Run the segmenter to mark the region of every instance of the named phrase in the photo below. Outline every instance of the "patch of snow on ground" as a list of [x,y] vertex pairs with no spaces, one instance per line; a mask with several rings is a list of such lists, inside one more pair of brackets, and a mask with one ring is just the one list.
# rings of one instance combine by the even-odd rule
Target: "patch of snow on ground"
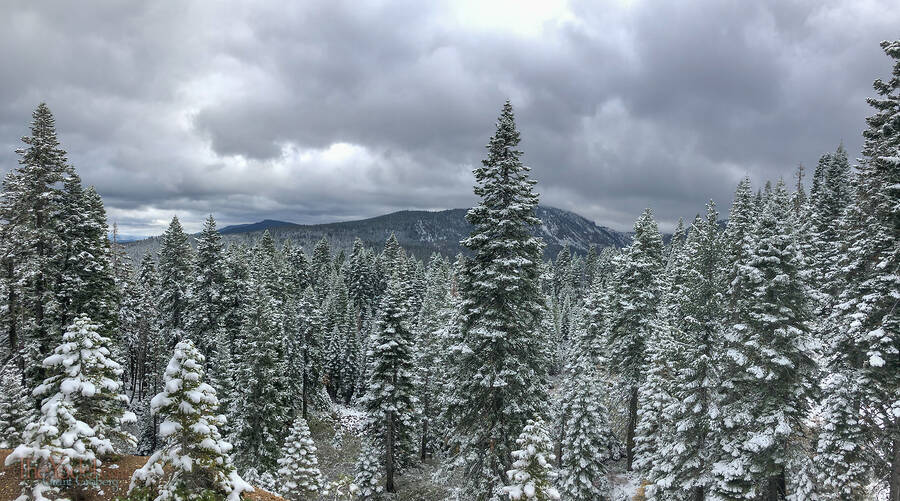
[[362,436],[365,423],[367,417],[365,412],[359,409],[348,407],[341,405],[335,405],[334,409],[339,421],[339,428],[343,434],[350,434],[358,437]]
[[610,487],[611,501],[632,501],[636,495],[637,491],[641,484],[640,478],[634,473],[618,473],[610,476]]

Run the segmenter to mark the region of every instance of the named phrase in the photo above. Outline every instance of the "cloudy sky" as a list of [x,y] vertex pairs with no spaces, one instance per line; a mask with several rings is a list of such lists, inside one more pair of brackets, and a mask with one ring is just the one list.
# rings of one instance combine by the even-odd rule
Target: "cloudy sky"
[[800,1],[525,1],[381,2],[328,0],[320,2],[157,1],[31,2],[12,0],[0,18],[0,171],[12,168],[34,106],[45,100],[56,116],[61,139],[80,175],[102,193],[110,216],[129,235],[159,234],[174,213],[193,231],[211,211],[223,225],[270,218],[301,222],[326,222],[372,216],[399,209],[442,209],[473,204],[471,167],[479,162],[503,101],[509,97],[516,109],[526,163],[532,167],[543,203],[572,210],[612,228],[627,229],[643,207],[651,206],[666,229],[680,216],[692,217],[710,197],[726,208],[737,180],[747,173],[756,180],[791,175],[799,162],[809,166],[843,141],[852,156],[858,155],[872,81],[891,69],[877,42],[899,35],[900,11],[894,0]]

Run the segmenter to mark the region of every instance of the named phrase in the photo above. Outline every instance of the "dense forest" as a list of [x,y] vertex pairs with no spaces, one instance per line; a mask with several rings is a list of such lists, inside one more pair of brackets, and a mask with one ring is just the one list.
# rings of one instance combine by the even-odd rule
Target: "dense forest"
[[[149,456],[134,473],[123,499],[238,499],[256,487],[290,499],[612,500],[620,482],[634,482],[636,498],[662,500],[900,500],[900,115],[900,40],[881,44],[893,64],[890,79],[876,80],[861,159],[853,164],[842,146],[822,156],[806,184],[802,168],[786,178],[753,186],[749,177],[739,181],[727,215],[712,201],[665,244],[650,208],[637,217],[630,246],[578,254],[564,247],[553,260],[543,260],[543,242],[533,234],[539,197],[517,146],[520,140],[511,103],[504,104],[482,165],[474,170],[476,204],[466,215],[472,233],[461,242],[467,253],[419,260],[391,237],[378,249],[357,240],[350,252],[334,251],[325,238],[308,250],[266,234],[251,246],[224,243],[211,215],[193,246],[176,216],[160,239],[159,250],[134,263],[109,231],[103,201],[93,187],[85,187],[57,138],[53,115],[44,103],[36,108],[16,167],[5,176],[0,197],[0,319],[3,334],[0,403],[0,446],[12,449],[5,462],[77,473],[124,455]],[[329,447],[350,456],[354,467],[340,476],[322,473],[313,434],[325,427],[335,434]],[[78,487],[23,478],[20,499],[81,499]],[[350,413],[363,419],[358,437],[343,437],[339,422]],[[425,475],[437,494],[412,494],[404,480]]]

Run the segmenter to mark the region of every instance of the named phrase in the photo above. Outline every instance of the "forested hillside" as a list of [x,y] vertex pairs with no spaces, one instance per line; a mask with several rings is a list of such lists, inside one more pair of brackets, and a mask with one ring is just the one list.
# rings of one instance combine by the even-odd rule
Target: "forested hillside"
[[[461,212],[419,213],[389,214],[390,223],[360,222],[222,236],[212,215],[193,245],[177,217],[138,263],[109,238],[102,196],[83,183],[60,143],[48,105],[38,105],[19,153],[20,165],[5,176],[0,197],[0,324],[3,333],[0,402],[0,447],[13,449],[4,464],[21,474],[17,499],[81,499],[104,484],[72,482],[130,455],[146,456],[129,477],[123,500],[248,499],[259,487],[290,500],[454,499],[467,501],[668,499],[727,500],[900,499],[900,141],[900,40],[881,44],[891,62],[889,78],[876,80],[862,157],[854,167],[842,145],[820,157],[808,190],[801,179],[740,180],[728,208],[711,201],[664,242],[651,208],[638,214],[628,243],[562,211],[540,207],[537,186],[525,164],[512,104],[503,105],[482,164],[473,171],[476,203],[459,223]],[[543,254],[551,245],[561,246],[549,260]],[[383,228],[404,221],[392,235]]]

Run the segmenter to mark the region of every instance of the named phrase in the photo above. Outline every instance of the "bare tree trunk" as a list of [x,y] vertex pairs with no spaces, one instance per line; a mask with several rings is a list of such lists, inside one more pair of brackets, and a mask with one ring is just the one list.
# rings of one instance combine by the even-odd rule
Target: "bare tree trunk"
[[638,398],[638,389],[636,386],[631,389],[631,394],[629,406],[629,411],[628,424],[626,434],[626,471],[632,471],[634,456],[635,434],[637,422]]
[[391,410],[387,415],[386,459],[386,491],[390,493],[396,492],[394,481],[394,414]]

